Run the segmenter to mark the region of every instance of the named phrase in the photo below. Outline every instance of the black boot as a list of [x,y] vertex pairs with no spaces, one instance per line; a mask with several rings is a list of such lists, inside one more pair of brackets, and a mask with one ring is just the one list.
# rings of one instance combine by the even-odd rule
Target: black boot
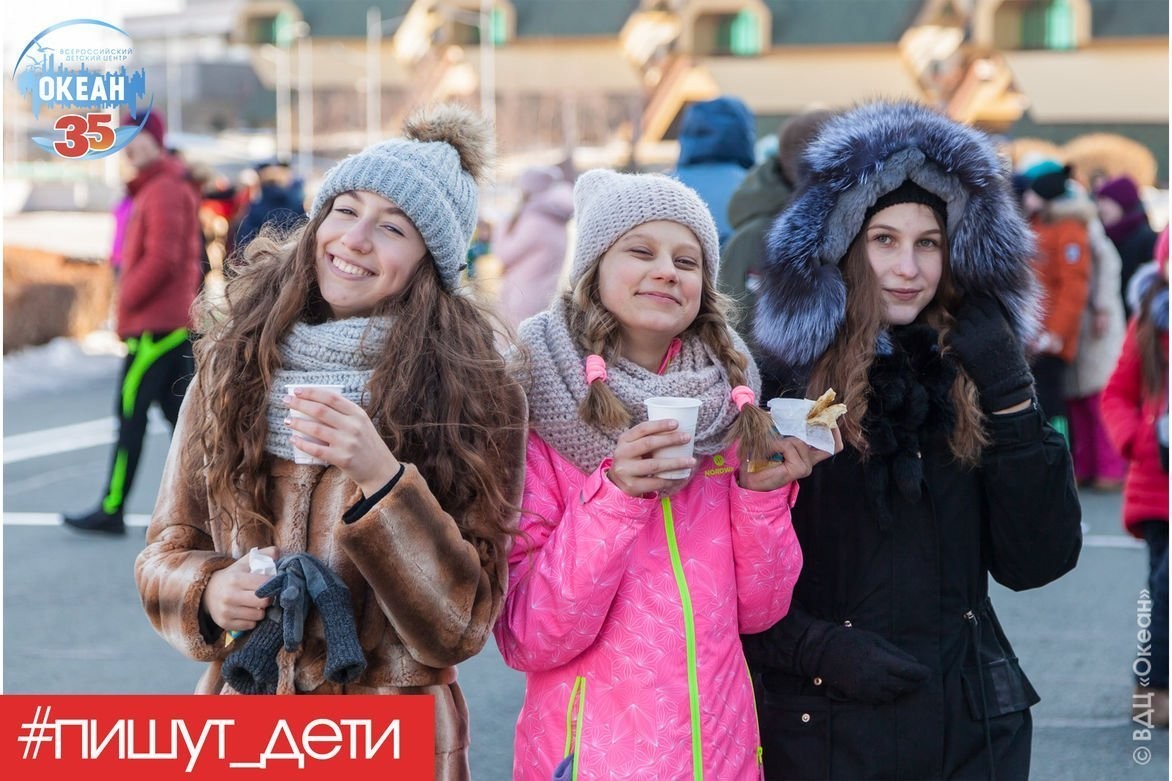
[[113,513],[107,513],[99,506],[94,512],[79,516],[64,516],[65,525],[84,532],[100,532],[120,535],[125,533],[125,526],[121,509]]

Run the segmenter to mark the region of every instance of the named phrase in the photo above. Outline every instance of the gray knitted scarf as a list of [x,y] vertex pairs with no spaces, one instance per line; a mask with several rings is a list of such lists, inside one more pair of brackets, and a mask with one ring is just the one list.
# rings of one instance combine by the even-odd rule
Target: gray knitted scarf
[[[584,367],[586,354],[569,332],[563,303],[559,299],[546,311],[526,320],[519,329],[519,340],[529,353],[531,375],[527,384],[531,428],[556,451],[585,473],[593,472],[602,460],[613,455],[621,429],[604,431],[584,423],[577,411],[587,392]],[[738,411],[730,398],[731,388],[726,369],[712,349],[695,336],[684,337],[682,349],[660,376],[624,358],[608,361],[606,383],[630,413],[633,426],[648,419],[644,399],[656,396],[694,397],[702,400],[695,436],[695,453],[706,456],[719,452]],[[760,395],[760,376],[744,342],[729,328],[733,347],[749,357],[748,386]]]
[[285,385],[291,383],[313,383],[342,385],[344,397],[364,407],[367,403],[366,388],[379,352],[384,348],[391,323],[387,318],[355,317],[313,325],[302,322],[296,323],[280,344],[281,368],[276,371],[269,392],[266,450],[277,457],[293,460],[293,452],[289,430],[283,422],[289,410],[283,399],[287,396]]

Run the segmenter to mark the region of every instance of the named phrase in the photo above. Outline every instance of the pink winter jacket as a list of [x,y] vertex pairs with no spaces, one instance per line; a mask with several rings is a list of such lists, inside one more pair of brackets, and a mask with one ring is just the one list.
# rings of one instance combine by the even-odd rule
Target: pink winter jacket
[[514,779],[548,781],[567,753],[575,755],[566,779],[743,779],[760,777],[760,743],[752,687],[738,634],[761,632],[786,615],[803,558],[789,515],[798,490],[796,482],[771,492],[751,492],[736,485],[734,451],[702,458],[691,481],[676,495],[662,499],[629,498],[604,475],[610,459],[587,476],[534,433],[529,434],[520,539],[510,554],[510,587],[494,633],[506,663],[527,673],[526,692],[515,735]]

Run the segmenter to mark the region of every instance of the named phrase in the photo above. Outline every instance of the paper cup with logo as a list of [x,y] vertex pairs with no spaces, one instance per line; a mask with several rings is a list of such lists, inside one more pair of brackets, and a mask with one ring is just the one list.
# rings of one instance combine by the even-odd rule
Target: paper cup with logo
[[[673,419],[679,422],[678,431],[687,432],[690,436],[689,440],[683,444],[661,448],[653,453],[654,457],[663,459],[691,457],[693,455],[694,437],[701,402],[699,399],[680,397],[653,397],[645,400],[649,420]],[[690,469],[685,468],[658,473],[658,477],[666,479],[680,479],[688,477],[692,473]]]
[[[332,391],[341,394],[344,386],[332,384],[298,383],[292,383],[285,386],[287,394],[293,395],[295,390],[299,389],[312,388]],[[295,464],[314,464],[323,465],[325,462],[301,451],[294,444],[293,451]],[[289,412],[289,418],[300,418],[306,419],[310,417],[290,407]],[[296,432],[296,436],[301,437],[310,442],[317,444],[326,444],[304,433]],[[291,430],[289,435],[293,436],[295,432]]]

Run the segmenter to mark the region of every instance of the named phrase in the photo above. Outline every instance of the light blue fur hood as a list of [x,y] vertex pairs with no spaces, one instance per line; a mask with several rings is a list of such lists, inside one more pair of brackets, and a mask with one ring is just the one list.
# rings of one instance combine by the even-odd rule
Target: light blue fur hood
[[809,368],[832,343],[844,320],[846,289],[838,265],[863,224],[865,212],[881,196],[909,179],[943,199],[947,206],[950,259],[953,280],[962,295],[991,294],[1001,301],[1016,335],[1025,345],[1038,328],[1040,291],[1030,263],[1034,253],[1033,235],[1015,203],[1007,166],[986,134],[958,123],[928,107],[914,102],[876,101],[860,105],[831,119],[805,152],[810,179],[789,208],[778,217],[767,234],[755,323],[755,339],[769,359],[792,369]]

